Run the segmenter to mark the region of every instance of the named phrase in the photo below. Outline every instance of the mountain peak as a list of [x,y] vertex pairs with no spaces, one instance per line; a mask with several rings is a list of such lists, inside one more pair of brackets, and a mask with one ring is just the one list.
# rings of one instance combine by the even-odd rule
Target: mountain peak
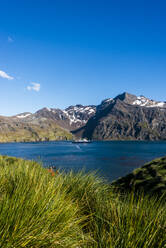
[[119,95],[114,98],[116,100],[118,99],[128,104],[133,105],[139,106],[142,107],[153,107],[166,108],[166,103],[164,102],[155,101],[148,98],[142,95],[138,96],[125,92]]
[[129,104],[132,104],[134,100],[135,101],[137,98],[138,97],[134,95],[127,92],[125,92],[119,95],[114,98],[116,101],[118,99],[125,102]]

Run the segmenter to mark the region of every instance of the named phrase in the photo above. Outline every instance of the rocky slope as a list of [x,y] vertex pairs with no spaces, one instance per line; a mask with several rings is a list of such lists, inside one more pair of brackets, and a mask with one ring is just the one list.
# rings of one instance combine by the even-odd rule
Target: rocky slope
[[135,170],[131,173],[124,177],[120,178],[112,183],[112,187],[113,186],[117,189],[124,192],[127,191],[132,191],[133,189],[137,191],[143,191],[146,193],[161,195],[165,192],[166,192],[166,157],[162,157],[164,158],[159,158],[152,161],[146,164],[142,167]]
[[91,117],[95,114],[96,110],[96,106],[89,106],[78,105],[74,106],[70,106],[64,110],[52,108],[44,108],[36,112],[34,115],[28,117],[31,118],[38,118],[42,117],[56,121],[56,123],[60,126],[69,130],[74,130],[81,127],[85,125],[89,119]]
[[89,120],[85,126],[73,132],[77,136],[85,137],[89,139],[102,140],[166,140],[166,102],[157,102],[149,99],[142,96],[138,97],[127,93],[122,93],[124,94],[119,95],[113,99],[108,99],[104,101],[97,107],[96,114],[92,117]]

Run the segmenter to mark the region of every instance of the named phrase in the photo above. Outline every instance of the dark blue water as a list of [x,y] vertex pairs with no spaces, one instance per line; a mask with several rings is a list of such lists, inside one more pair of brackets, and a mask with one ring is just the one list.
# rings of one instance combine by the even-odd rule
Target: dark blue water
[[87,171],[93,170],[97,170],[99,173],[110,181],[111,181],[130,172],[134,169],[155,158],[160,157],[166,155],[166,142],[144,142],[122,141],[100,142],[95,142],[88,144],[75,144],[65,141],[67,142],[50,142],[28,143],[16,143],[0,144],[0,154],[12,156],[21,157],[27,159],[33,159],[42,162],[44,166],[53,166],[67,170],[71,169],[78,170],[83,168]]

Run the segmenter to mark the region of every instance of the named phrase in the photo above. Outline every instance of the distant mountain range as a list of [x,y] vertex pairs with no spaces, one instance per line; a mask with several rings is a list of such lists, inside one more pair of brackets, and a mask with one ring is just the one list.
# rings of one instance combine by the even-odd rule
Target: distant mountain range
[[53,108],[43,108],[34,113],[25,112],[14,116],[8,117],[0,116],[0,142],[25,141],[61,140],[69,140],[73,138],[73,136],[97,140],[166,140],[166,103],[151,100],[143,96],[136,96],[125,92],[125,93],[119,95],[114,98],[110,98],[103,101],[97,106],[93,105],[85,106],[81,105],[71,106],[64,110]]

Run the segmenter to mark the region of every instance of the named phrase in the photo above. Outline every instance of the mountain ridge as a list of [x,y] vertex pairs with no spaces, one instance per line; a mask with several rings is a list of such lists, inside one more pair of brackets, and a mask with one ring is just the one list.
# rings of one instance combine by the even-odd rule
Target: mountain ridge
[[[0,142],[15,141],[24,141],[31,140],[31,135],[33,141],[50,140],[73,139],[73,135],[77,137],[95,140],[166,140],[166,102],[152,100],[142,96],[138,96],[125,92],[118,95],[114,98],[109,98],[104,100],[98,105],[86,105],[86,106],[79,104],[70,106],[63,110],[56,108],[47,108],[47,107],[40,109],[34,113],[26,112],[15,115],[10,117],[0,116]],[[18,134],[16,140],[14,137],[16,133]],[[61,135],[56,134],[60,131]],[[27,136],[27,131],[28,133],[28,139]]]

